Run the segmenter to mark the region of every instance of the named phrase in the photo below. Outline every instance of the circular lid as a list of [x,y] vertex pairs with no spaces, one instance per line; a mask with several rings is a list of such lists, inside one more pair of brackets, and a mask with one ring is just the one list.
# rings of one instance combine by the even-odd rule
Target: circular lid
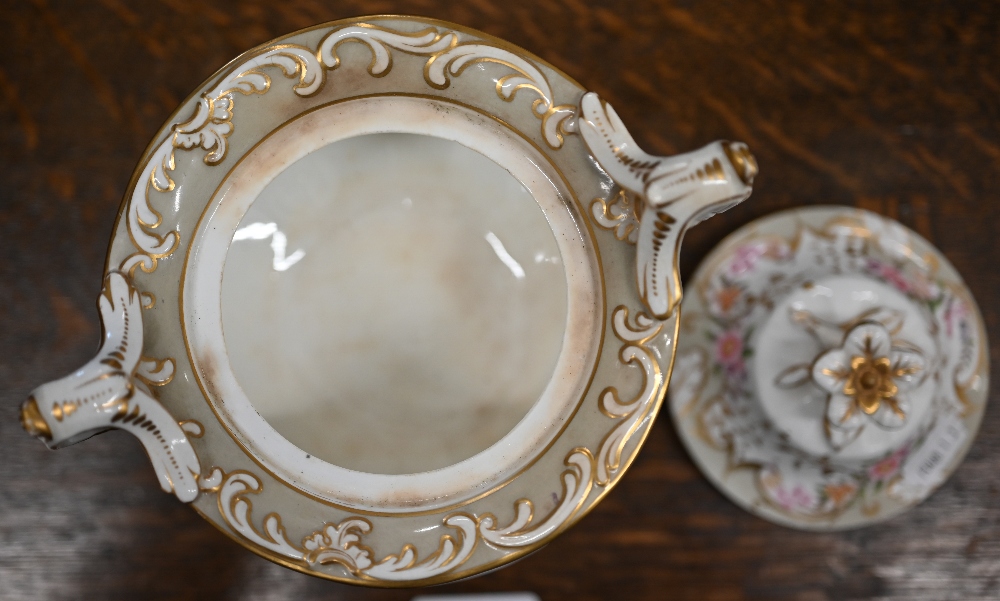
[[973,298],[952,266],[932,245],[895,221],[865,211],[837,207],[791,209],[753,222],[727,237],[701,264],[684,300],[677,377],[671,389],[670,406],[678,432],[700,468],[730,499],[755,514],[783,525],[814,530],[830,530],[862,526],[888,518],[923,500],[956,469],[979,427],[988,388],[988,356],[984,326]]

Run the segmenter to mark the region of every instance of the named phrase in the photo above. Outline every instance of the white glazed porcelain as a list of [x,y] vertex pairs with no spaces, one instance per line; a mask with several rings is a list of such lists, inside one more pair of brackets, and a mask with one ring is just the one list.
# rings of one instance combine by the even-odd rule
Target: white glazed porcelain
[[957,467],[974,436],[982,416],[988,385],[988,357],[984,326],[971,295],[947,260],[926,241],[892,220],[856,209],[824,207],[786,211],[751,223],[727,238],[708,256],[695,275],[692,294],[686,295],[677,362],[679,378],[671,388],[670,405],[679,433],[701,469],[730,498],[756,515],[793,527],[822,530],[858,527],[888,518],[925,499]]
[[639,150],[611,107],[538,58],[496,39],[446,23],[407,17],[371,17],[316,26],[253,49],[222,69],[183,103],[143,156],[114,230],[101,305],[106,337],[99,356],[80,371],[37,389],[21,410],[24,427],[54,448],[111,428],[125,428],[142,438],[165,491],[172,491],[235,540],[268,559],[317,576],[374,586],[407,586],[449,581],[503,565],[542,545],[581,517],[615,485],[641,446],[664,395],[673,359],[680,292],[675,263],[685,227],[748,197],[756,167],[745,145],[721,141],[677,158],[652,157]]
[[[222,307],[225,350],[234,373],[233,395],[249,394],[253,408],[291,444],[327,462],[353,470],[383,474],[407,474],[445,468],[486,450],[514,428],[545,392],[543,404],[573,396],[564,386],[545,391],[563,347],[568,299],[562,258],[581,246],[559,245],[534,197],[508,171],[467,146],[423,135],[382,134],[349,138],[314,151],[284,171],[250,205],[234,235],[226,228]],[[574,289],[574,311],[578,313],[596,300],[591,286]],[[557,224],[559,198],[550,187],[548,215]],[[546,419],[534,416],[522,424],[538,428]],[[575,369],[567,356],[558,371]]]

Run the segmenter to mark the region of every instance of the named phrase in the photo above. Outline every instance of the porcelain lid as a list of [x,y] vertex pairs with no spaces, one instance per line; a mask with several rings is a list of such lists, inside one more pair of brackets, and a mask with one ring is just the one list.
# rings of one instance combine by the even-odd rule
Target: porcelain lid
[[675,380],[671,388],[670,405],[677,429],[699,467],[730,498],[753,513],[778,523],[803,529],[830,530],[862,526],[888,518],[923,500],[958,467],[980,424],[988,386],[988,354],[984,327],[976,303],[952,266],[933,246],[895,221],[865,211],[838,207],[812,207],[785,211],[748,224],[725,239],[701,264],[685,298]]

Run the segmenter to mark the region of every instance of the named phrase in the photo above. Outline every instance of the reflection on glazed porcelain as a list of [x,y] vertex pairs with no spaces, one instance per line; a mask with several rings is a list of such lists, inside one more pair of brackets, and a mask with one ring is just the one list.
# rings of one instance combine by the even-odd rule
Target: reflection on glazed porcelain
[[525,271],[517,261],[509,253],[498,237],[492,232],[488,232],[485,237],[486,240],[502,263],[507,266],[516,279],[524,279],[525,275]]
[[275,222],[264,223],[260,222],[254,222],[238,229],[233,236],[233,241],[254,240],[270,240],[270,246],[273,253],[272,267],[276,271],[285,271],[305,256],[305,251],[301,249],[296,250],[290,255],[286,256],[287,242],[287,235],[280,230]]
[[556,264],[560,262],[559,256],[555,255],[549,256],[542,252],[537,252],[534,257],[534,261],[537,263],[542,263],[546,262]]
[[[224,336],[235,375],[255,408],[281,435],[312,456],[358,471],[392,474],[421,472],[454,464],[494,444],[522,418],[547,385],[561,347],[566,321],[566,278],[561,263],[546,260],[560,253],[545,217],[526,188],[498,165],[457,143],[411,134],[377,134],[351,138],[323,147],[288,167],[262,191],[242,220],[226,260],[222,294]],[[285,255],[288,240],[294,241],[295,252]]]

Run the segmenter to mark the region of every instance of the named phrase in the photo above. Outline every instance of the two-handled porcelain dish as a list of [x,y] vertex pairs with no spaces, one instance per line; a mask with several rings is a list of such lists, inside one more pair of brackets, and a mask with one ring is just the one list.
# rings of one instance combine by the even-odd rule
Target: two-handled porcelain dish
[[370,17],[315,26],[250,50],[217,72],[181,105],[146,150],[130,184],[112,237],[99,307],[104,329],[102,349],[83,369],[36,389],[21,411],[24,427],[56,449],[114,427],[127,430],[143,441],[164,490],[172,492],[233,539],[270,560],[320,577],[376,586],[410,586],[453,580],[497,567],[536,549],[579,519],[613,487],[636,455],[663,400],[675,352],[680,294],[676,257],[685,228],[746,198],[757,168],[743,144],[718,142],[686,155],[661,159],[641,152],[609,105],[536,57],[490,36],[438,21],[406,17]]

